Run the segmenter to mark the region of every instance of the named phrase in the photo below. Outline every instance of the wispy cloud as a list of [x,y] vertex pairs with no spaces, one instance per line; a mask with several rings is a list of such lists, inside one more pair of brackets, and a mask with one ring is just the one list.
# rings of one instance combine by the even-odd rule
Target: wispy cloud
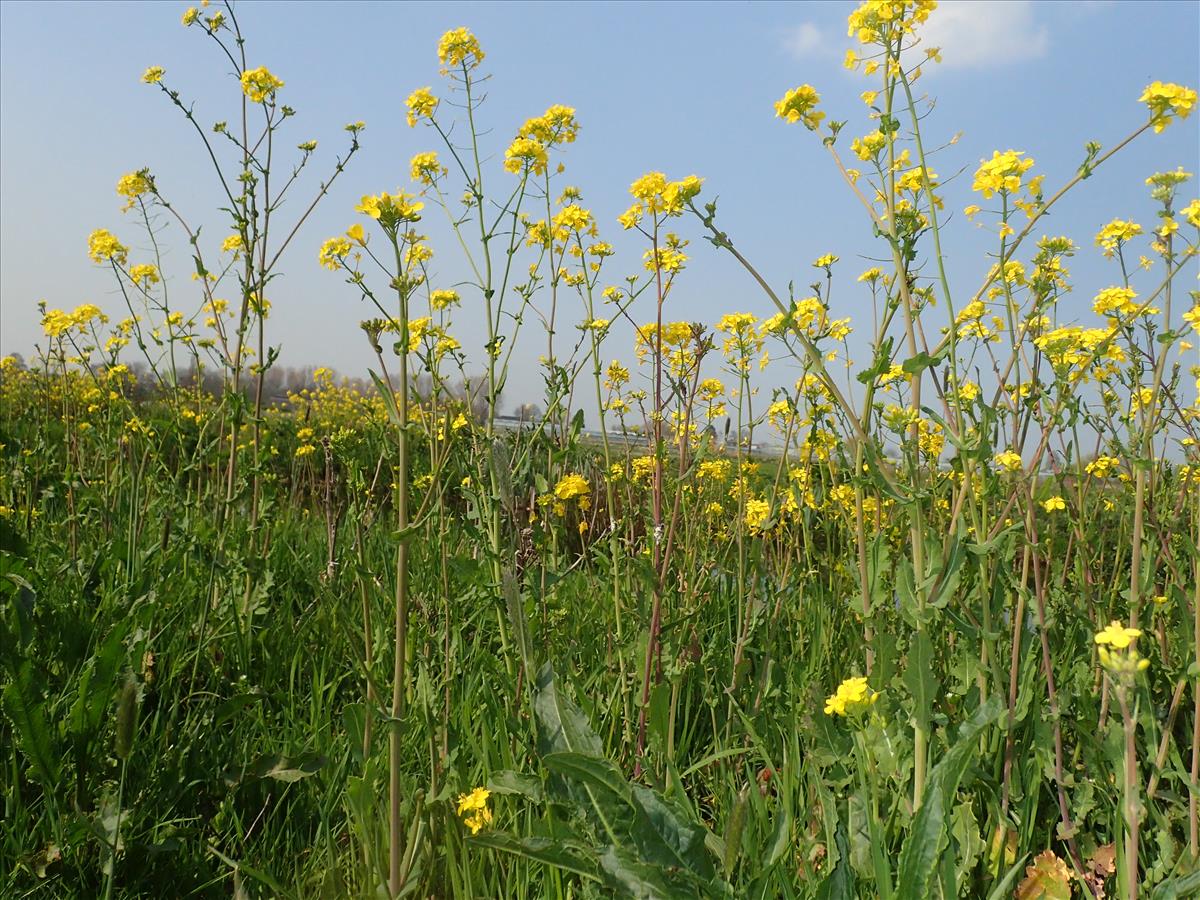
[[810,59],[816,56],[828,55],[832,46],[831,36],[813,22],[803,22],[798,25],[786,30],[783,37],[783,47],[789,54],[798,59]]
[[943,0],[919,32],[922,47],[941,47],[944,68],[974,69],[994,68],[1044,57],[1050,48],[1049,27],[1037,21],[1034,4],[1028,0]]
[[[1049,26],[1038,20],[1037,8],[1031,0],[942,0],[929,19],[918,31],[921,48],[942,47],[942,65],[925,69],[928,75],[940,68],[957,69],[985,69],[1001,67],[1044,57],[1049,51],[1051,41]],[[810,21],[805,21],[783,31],[782,48],[797,60],[811,60],[815,58],[841,58],[846,48],[857,47],[857,42],[846,37],[843,29],[818,25]],[[1092,8],[1101,8],[1106,0],[1090,0]]]

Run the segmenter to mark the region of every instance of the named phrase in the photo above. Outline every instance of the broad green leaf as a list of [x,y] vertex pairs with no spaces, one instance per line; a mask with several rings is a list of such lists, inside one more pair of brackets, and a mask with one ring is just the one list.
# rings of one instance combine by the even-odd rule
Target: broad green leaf
[[48,790],[54,789],[58,781],[58,766],[51,740],[51,733],[47,724],[44,705],[31,661],[26,660],[14,674],[14,680],[4,687],[2,697],[4,711],[13,724],[17,744],[29,762],[33,776]]
[[470,845],[480,846],[515,855],[573,873],[592,880],[600,880],[596,860],[583,845],[576,841],[570,842],[539,837],[516,837],[499,832],[482,832],[467,839]]
[[939,690],[939,684],[933,670],[933,645],[927,631],[923,629],[914,632],[910,640],[903,680],[912,698],[913,703],[912,714],[918,726],[928,733],[934,704]]
[[930,773],[920,808],[914,817],[899,857],[899,875],[896,900],[923,900],[932,895],[932,882],[938,871],[938,862],[948,840],[948,824],[951,804],[967,768],[976,753],[978,736],[999,717],[1003,709],[999,696],[994,694],[960,728],[955,743]]
[[491,775],[488,780],[487,787],[492,793],[501,794],[520,795],[535,803],[541,803],[545,799],[541,780],[534,776],[518,773],[511,770],[502,770]]
[[835,845],[838,856],[833,868],[821,883],[816,894],[817,900],[852,900],[856,897],[854,873],[850,865],[850,850],[844,822],[839,819],[835,832]]
[[225,775],[226,784],[233,786],[250,778],[267,778],[290,783],[309,777],[321,769],[328,762],[325,756],[312,752],[293,757],[278,754],[266,755],[258,758],[239,772],[228,770]]
[[647,864],[619,848],[610,846],[598,857],[602,878],[610,887],[635,900],[676,900],[688,897],[699,897],[698,891],[685,891],[677,884],[669,880],[659,868]]

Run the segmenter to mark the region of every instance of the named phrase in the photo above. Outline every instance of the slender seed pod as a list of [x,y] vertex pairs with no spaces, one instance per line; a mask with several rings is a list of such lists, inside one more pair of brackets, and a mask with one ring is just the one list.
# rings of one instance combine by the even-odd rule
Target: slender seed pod
[[130,676],[125,679],[118,701],[116,727],[115,752],[118,759],[127,760],[131,752],[136,729],[138,709],[138,690],[134,677]]

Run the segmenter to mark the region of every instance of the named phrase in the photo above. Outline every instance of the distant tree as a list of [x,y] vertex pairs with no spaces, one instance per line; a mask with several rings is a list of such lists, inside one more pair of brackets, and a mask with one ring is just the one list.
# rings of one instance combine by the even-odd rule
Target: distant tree
[[522,403],[516,407],[514,413],[517,419],[522,422],[536,422],[542,417],[543,413],[541,407],[534,403]]

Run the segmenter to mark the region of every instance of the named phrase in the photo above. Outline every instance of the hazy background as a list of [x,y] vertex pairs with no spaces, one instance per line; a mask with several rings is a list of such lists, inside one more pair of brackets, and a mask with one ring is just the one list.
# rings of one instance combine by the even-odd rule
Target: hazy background
[[[799,297],[816,278],[810,262],[826,252],[838,253],[832,315],[855,317],[860,338],[870,329],[869,297],[853,279],[884,250],[813,134],[774,118],[772,105],[788,88],[810,81],[831,119],[849,119],[843,142],[870,129],[859,93],[878,84],[842,68],[850,3],[772,4],[311,4],[248,2],[237,5],[251,67],[266,65],[287,83],[278,100],[298,109],[285,132],[289,146],[309,138],[320,141],[307,186],[295,191],[285,220],[296,214],[347,143],[343,124],[364,118],[363,149],[295,241],[273,288],[269,341],[283,346],[282,366],[324,365],[359,376],[368,363],[358,321],[371,315],[340,275],[317,267],[317,247],[358,219],[352,208],[362,194],[408,186],[408,159],[417,151],[442,148],[431,130],[405,126],[404,98],[417,86],[445,93],[434,48],[442,31],[465,24],[477,33],[487,54],[488,100],[482,115],[494,161],[486,181],[495,195],[514,181],[498,166],[518,124],[555,102],[575,106],[583,128],[558,185],[577,184],[619,255],[607,262],[607,284],[640,269],[642,247],[614,221],[628,204],[628,183],[650,169],[705,177],[704,198],[720,197],[720,224],[781,293],[793,279]],[[219,213],[215,179],[194,131],[158,90],[139,82],[146,66],[160,64],[202,124],[236,118],[240,88],[211,40],[179,23],[185,4],[4,2],[0,12],[0,352],[29,354],[40,337],[36,300],[67,309],[87,300],[121,316],[110,274],[86,259],[86,236],[106,226],[134,247],[130,262],[147,261],[133,217],[123,217],[113,187],[123,173],[149,165],[163,193],[203,230],[210,255],[230,229]],[[995,149],[1021,148],[1033,156],[1050,192],[1075,172],[1088,139],[1111,146],[1146,117],[1137,97],[1150,80],[1200,83],[1200,6],[1194,3],[943,2],[925,31],[927,44],[944,46],[945,61],[918,84],[938,100],[924,126],[926,146],[940,146],[961,130],[962,138],[934,158],[952,221],[944,248],[959,305],[977,288],[996,239],[962,220],[974,168]],[[1061,317],[1091,319],[1091,296],[1120,277],[1092,243],[1096,230],[1116,215],[1154,226],[1144,177],[1158,170],[1200,166],[1200,114],[1160,135],[1145,135],[1063,202],[1037,232],[1069,235],[1083,248],[1071,265],[1076,291],[1060,308]],[[667,317],[713,322],[725,311],[774,312],[733,260],[701,240],[695,222],[679,221],[693,258],[671,299]],[[540,400],[541,331],[529,321],[506,404]],[[436,209],[426,207],[439,287],[461,281],[466,268]],[[187,279],[192,265],[177,229],[170,229],[165,274],[173,280],[173,305],[191,313],[200,301]],[[477,360],[483,340],[477,296],[466,290],[454,332]],[[629,359],[629,329],[616,331],[605,355]],[[762,384],[789,383],[793,371],[777,363]],[[572,323],[584,314],[569,299],[559,316]],[[649,301],[636,318],[653,317]]]

